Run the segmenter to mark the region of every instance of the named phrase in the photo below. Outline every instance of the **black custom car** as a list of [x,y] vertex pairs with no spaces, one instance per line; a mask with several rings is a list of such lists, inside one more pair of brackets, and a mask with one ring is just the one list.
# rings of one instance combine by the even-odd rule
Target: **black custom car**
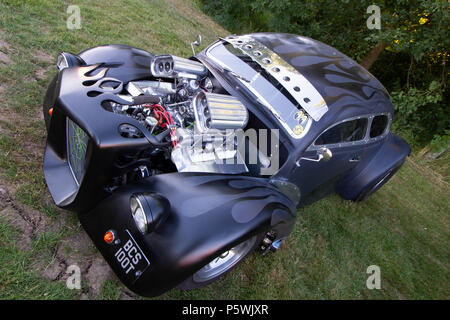
[[389,131],[394,113],[388,92],[368,71],[334,48],[308,38],[289,34],[257,33],[219,39],[200,53],[188,59],[169,55],[155,55],[137,48],[121,45],[105,45],[89,49],[78,54],[61,53],[58,59],[58,72],[48,88],[43,108],[48,134],[43,166],[46,182],[56,205],[77,212],[82,225],[111,267],[128,288],[142,296],[156,296],[176,286],[191,289],[206,285],[233,268],[256,248],[265,254],[278,248],[293,230],[299,208],[332,192],[352,201],[363,201],[384,184],[400,167],[410,152],[410,146],[401,138]]

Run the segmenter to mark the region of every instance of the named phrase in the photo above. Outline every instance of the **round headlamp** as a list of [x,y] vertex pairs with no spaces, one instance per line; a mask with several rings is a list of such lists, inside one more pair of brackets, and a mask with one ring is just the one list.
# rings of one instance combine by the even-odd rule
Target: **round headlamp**
[[138,194],[133,194],[130,198],[130,205],[132,216],[134,220],[139,231],[145,234],[153,231],[168,217],[170,205],[167,199],[155,193],[140,193]]
[[61,52],[58,56],[56,65],[59,71],[63,70],[63,69],[75,66],[80,66],[85,64],[84,60],[77,56],[66,52]]
[[67,57],[68,56],[64,53],[60,53],[58,56],[56,65],[58,69],[58,70],[62,70],[68,67],[69,67],[69,63]]
[[137,227],[142,233],[146,233],[148,229],[148,218],[147,220],[146,214],[141,201],[136,196],[132,196],[130,199],[130,203],[132,215]]

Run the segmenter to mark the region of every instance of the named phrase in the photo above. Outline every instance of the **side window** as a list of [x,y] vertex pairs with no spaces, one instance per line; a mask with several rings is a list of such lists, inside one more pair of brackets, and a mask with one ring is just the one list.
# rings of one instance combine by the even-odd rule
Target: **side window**
[[314,145],[322,145],[342,143],[355,141],[362,140],[365,136],[367,128],[368,122],[368,118],[362,118],[360,119],[350,120],[339,124],[329,129],[316,139]]
[[384,133],[388,124],[388,117],[385,115],[379,115],[374,117],[371,125],[370,132],[370,138],[374,138]]

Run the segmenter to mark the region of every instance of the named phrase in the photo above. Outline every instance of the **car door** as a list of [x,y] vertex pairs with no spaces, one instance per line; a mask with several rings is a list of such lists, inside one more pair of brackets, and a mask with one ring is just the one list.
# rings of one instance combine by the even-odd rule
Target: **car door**
[[[365,143],[368,129],[368,117],[358,117],[342,121],[325,130],[313,143],[305,152],[301,159],[297,160],[297,168],[295,173],[301,193],[302,198],[315,191],[320,191],[321,188],[325,193],[344,174],[350,170],[361,161],[366,153]],[[313,161],[318,159],[318,151],[322,148],[326,148],[330,150],[332,155],[328,161]]]

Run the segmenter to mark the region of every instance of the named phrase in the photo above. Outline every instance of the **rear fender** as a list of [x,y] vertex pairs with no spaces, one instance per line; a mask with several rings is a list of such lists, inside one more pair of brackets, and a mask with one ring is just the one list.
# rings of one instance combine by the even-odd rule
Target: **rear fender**
[[397,135],[390,133],[385,139],[382,145],[379,149],[377,153],[366,162],[361,162],[346,176],[336,183],[336,190],[344,199],[351,200],[357,200],[361,193],[373,184],[390,170],[399,166],[403,163],[406,157],[411,153],[411,149],[407,142]]

